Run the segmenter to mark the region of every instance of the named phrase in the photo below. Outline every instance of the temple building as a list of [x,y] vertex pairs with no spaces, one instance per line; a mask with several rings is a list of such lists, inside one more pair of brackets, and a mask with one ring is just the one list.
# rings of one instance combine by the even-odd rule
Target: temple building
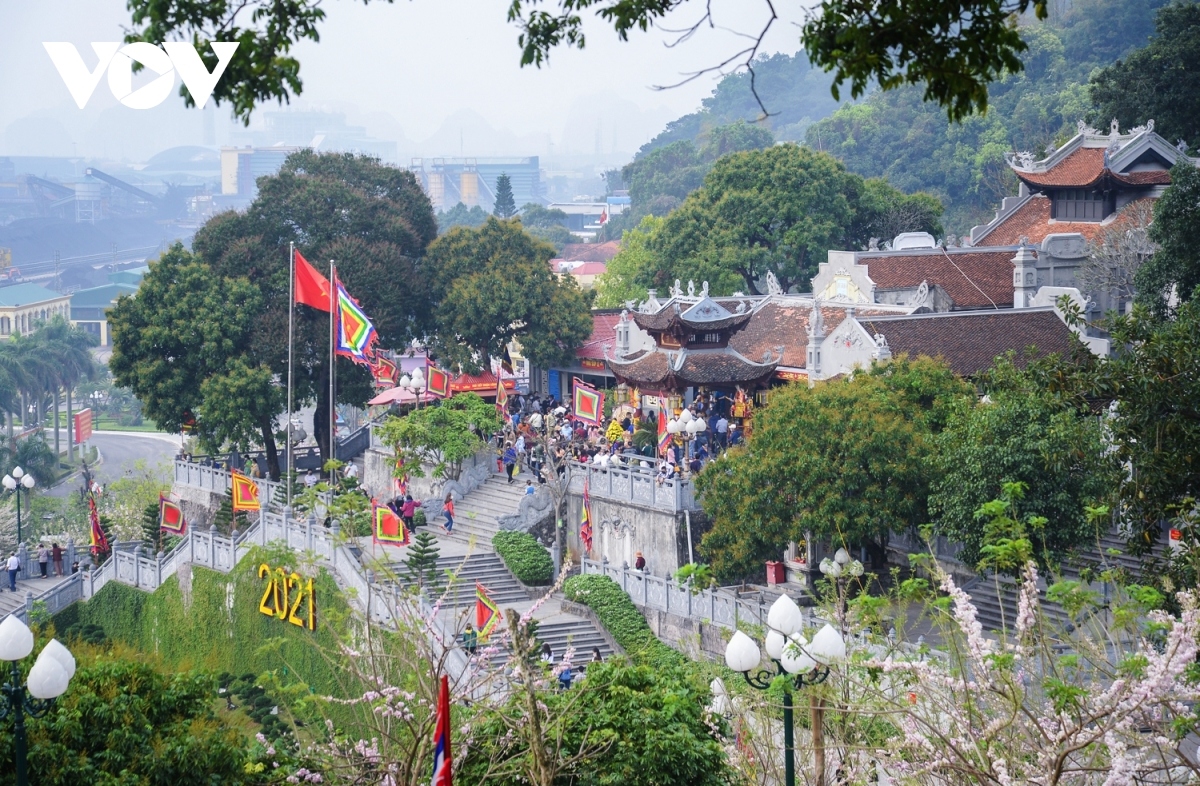
[[888,250],[830,251],[812,285],[819,298],[841,302],[903,304],[934,312],[1031,307],[1043,287],[1080,290],[1081,301],[1092,316],[1129,307],[1129,298],[1120,293],[1086,291],[1075,274],[1091,253],[1091,245],[1110,232],[1146,222],[1150,214],[1137,206],[1152,204],[1170,184],[1170,168],[1181,161],[1200,164],[1154,132],[1152,122],[1122,134],[1115,122],[1107,134],[1080,124],[1077,136],[1038,162],[1028,153],[1009,154],[1006,161],[1020,182],[1019,195],[1004,199],[992,222],[975,227],[960,248],[952,237],[942,246],[926,233],[910,233],[896,237]]

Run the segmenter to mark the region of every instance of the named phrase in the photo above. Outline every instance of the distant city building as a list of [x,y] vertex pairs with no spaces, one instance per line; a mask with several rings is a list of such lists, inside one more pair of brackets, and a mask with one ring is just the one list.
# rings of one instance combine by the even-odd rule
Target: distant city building
[[221,196],[232,202],[244,202],[248,204],[257,194],[256,180],[260,177],[272,175],[279,171],[287,157],[303,148],[297,147],[281,147],[257,148],[247,147],[222,147],[221,152]]
[[122,295],[135,296],[142,279],[149,270],[149,266],[141,266],[108,274],[109,284],[77,291],[70,296],[70,319],[73,324],[97,337],[101,346],[111,346],[111,328],[106,315]]
[[311,148],[318,151],[349,152],[377,157],[384,161],[396,162],[396,142],[370,137],[364,126],[347,125],[344,113],[300,110],[268,111],[263,113],[264,128],[233,132],[230,138],[235,145],[261,148],[287,146]]
[[516,206],[520,208],[529,203],[546,204],[542,189],[539,156],[504,158],[414,158],[409,169],[417,176],[436,211],[448,210],[461,203],[468,207],[479,206],[490,212],[494,206],[497,179],[504,173],[509,177]]
[[70,296],[59,294],[37,284],[25,283],[7,287],[0,288],[0,337],[8,337],[15,333],[26,334],[35,329],[37,324],[57,316],[70,317]]

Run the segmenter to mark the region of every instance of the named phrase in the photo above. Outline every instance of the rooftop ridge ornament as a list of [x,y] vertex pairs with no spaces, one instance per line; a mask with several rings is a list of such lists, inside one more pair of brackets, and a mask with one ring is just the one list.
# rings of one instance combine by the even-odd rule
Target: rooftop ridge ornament
[[768,270],[765,278],[768,295],[778,295],[783,293],[782,287],[777,277],[773,271]]

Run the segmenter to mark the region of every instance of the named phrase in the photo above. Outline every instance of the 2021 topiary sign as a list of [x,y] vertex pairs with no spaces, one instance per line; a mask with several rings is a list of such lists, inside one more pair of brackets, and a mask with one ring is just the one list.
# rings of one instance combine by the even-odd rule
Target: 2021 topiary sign
[[[266,563],[262,563],[258,568],[257,576],[261,579],[267,579],[268,583],[259,605],[259,611],[264,614],[309,630],[315,630],[316,620],[316,606],[313,579],[305,581],[297,572],[288,573],[284,568],[272,568]],[[297,612],[307,613],[298,617]]]

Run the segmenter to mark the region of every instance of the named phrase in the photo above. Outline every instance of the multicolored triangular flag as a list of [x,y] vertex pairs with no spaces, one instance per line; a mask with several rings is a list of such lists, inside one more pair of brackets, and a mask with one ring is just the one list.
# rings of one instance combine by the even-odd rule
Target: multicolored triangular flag
[[373,499],[372,503],[373,541],[382,545],[397,546],[409,546],[409,533],[402,520],[398,515],[388,507],[379,505]]
[[92,554],[103,554],[109,552],[109,544],[100,522],[97,508],[93,494],[88,494],[90,526],[91,530],[90,535],[90,550]]
[[231,476],[231,485],[232,507],[233,511],[256,511],[261,508],[258,494],[258,485],[249,477],[237,471],[232,471]]
[[440,678],[439,694],[436,715],[434,760],[432,786],[452,786],[452,760],[450,727],[451,723],[449,696],[448,676],[443,674]]
[[440,398],[446,398],[450,396],[450,375],[445,371],[432,364],[427,364],[427,392]]
[[159,518],[161,530],[180,537],[186,533],[186,521],[181,506],[160,494],[160,513]]
[[600,392],[576,378],[573,382],[574,388],[573,403],[574,401],[573,413],[576,418],[593,425],[598,425],[603,417],[604,395]]
[[580,536],[586,552],[589,555],[592,549],[593,535],[593,527],[590,506],[589,479],[585,476],[583,488],[582,501],[582,518]]
[[485,587],[480,583],[476,581],[476,628],[479,641],[486,640],[500,620],[500,612],[497,606],[488,595]]
[[664,454],[672,438],[667,428],[667,412],[664,410],[659,413],[658,424],[658,453],[660,456]]
[[497,374],[497,387],[495,401],[495,405],[498,412],[503,419],[507,414],[507,406],[509,398],[502,378]]
[[336,293],[336,305],[337,309],[335,350],[338,355],[348,357],[356,363],[371,366],[372,349],[377,337],[374,327],[355,299],[351,297],[337,277],[335,271],[334,282]]

